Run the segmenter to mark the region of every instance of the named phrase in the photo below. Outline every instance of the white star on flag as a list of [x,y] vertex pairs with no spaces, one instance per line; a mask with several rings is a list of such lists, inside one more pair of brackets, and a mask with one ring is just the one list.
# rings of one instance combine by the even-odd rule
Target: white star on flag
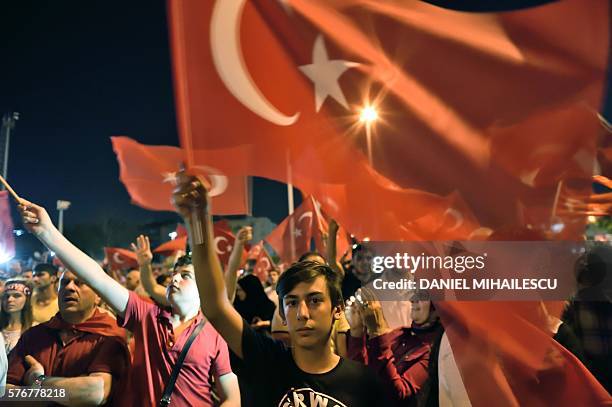
[[339,78],[347,69],[358,66],[359,63],[341,60],[330,60],[328,56],[324,41],[323,36],[319,34],[315,41],[313,49],[313,64],[300,66],[299,69],[315,84],[315,99],[316,111],[318,112],[328,95],[334,99],[346,109],[348,109],[348,104],[338,82]]
[[301,229],[297,228],[296,228],[294,232],[294,236],[296,237],[300,237],[302,236],[302,232]]
[[161,174],[163,178],[163,183],[169,182],[173,185],[176,185],[177,183],[176,172],[167,172]]

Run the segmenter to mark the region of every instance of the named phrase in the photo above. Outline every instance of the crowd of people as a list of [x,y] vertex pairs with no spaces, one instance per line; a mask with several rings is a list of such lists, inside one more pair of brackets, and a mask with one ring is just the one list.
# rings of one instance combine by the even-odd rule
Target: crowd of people
[[[148,237],[138,236],[131,248],[137,255],[139,268],[122,272],[107,270],[67,240],[52,223],[45,209],[24,199],[19,207],[24,226],[61,260],[62,267],[42,262],[4,282],[0,313],[0,341],[6,352],[0,351],[0,380],[4,373],[7,389],[16,386],[63,388],[68,392],[67,405],[278,406],[471,406],[471,402],[436,307],[425,291],[406,292],[405,301],[379,301],[370,286],[374,277],[371,267],[372,256],[364,246],[354,245],[349,263],[337,262],[335,252],[337,225],[331,222],[326,253],[308,252],[285,270],[273,269],[264,283],[252,273],[252,262],[243,264],[242,248],[253,236],[248,226],[239,230],[228,264],[221,265],[213,243],[213,229],[206,190],[199,180],[180,172],[173,200],[189,231],[191,254],[179,257],[170,271],[155,267]],[[550,335],[581,359],[609,393],[611,388],[612,304],[606,297],[597,302],[570,301],[562,320],[550,322]],[[596,253],[586,253],[576,274],[582,291],[595,287],[607,270]]]

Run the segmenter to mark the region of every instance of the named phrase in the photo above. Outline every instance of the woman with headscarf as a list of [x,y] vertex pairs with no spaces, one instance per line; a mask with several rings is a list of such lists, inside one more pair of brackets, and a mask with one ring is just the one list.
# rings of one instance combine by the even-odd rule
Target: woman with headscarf
[[356,302],[348,305],[346,313],[351,327],[348,351],[351,359],[363,362],[382,379],[390,399],[398,406],[416,406],[419,393],[428,379],[428,367],[432,343],[443,331],[434,305],[425,293],[417,293],[411,298],[412,308],[411,313],[412,325],[391,330],[386,323],[380,302],[374,299],[373,295],[362,289],[360,294],[364,298],[362,303]]
[[234,302],[234,307],[247,322],[257,329],[266,328],[270,326],[270,322],[272,318],[275,307],[274,303],[269,300],[259,279],[253,275],[248,275],[238,280],[238,285]]

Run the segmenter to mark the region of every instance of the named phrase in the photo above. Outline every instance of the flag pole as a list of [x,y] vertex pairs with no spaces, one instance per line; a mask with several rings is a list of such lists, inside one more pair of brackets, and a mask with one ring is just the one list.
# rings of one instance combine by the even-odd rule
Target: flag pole
[[18,204],[19,204],[21,203],[21,199],[12,188],[4,178],[3,176],[0,176],[0,182],[7,191],[8,189],[9,194],[13,197]]
[[[8,167],[9,151],[10,142],[11,130],[15,128],[16,121],[19,120],[19,112],[12,112],[4,115],[2,119],[2,131],[4,134],[4,139],[5,143],[4,150],[4,156],[2,174],[3,179],[7,178]],[[2,189],[8,189],[6,184],[3,181]],[[14,193],[11,194],[15,197]]]
[[291,217],[294,211],[294,200],[292,178],[292,173],[290,159],[290,153],[288,150],[286,155],[287,171],[287,183],[288,205],[289,222],[290,232],[290,239],[291,259],[295,258],[295,223],[293,217]]
[[559,200],[561,191],[563,184],[563,180],[559,180],[553,204],[553,206],[551,214],[551,218],[550,222],[552,225],[552,223],[557,212],[557,207]]
[[366,135],[367,149],[367,153],[369,165],[373,168],[374,168],[372,149],[372,141],[371,126],[370,122],[366,122]]

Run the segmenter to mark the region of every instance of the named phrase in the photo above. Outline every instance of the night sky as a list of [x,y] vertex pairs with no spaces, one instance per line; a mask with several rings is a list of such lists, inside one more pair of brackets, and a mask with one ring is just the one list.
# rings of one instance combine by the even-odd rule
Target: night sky
[[[19,194],[48,208],[56,218],[55,203],[57,199],[70,200],[73,205],[65,214],[66,225],[102,221],[110,216],[145,222],[173,217],[172,213],[148,211],[130,204],[129,196],[118,178],[118,167],[109,137],[115,135],[129,136],[144,144],[178,145],[173,99],[171,68],[165,0],[133,1],[63,1],[56,2],[20,1],[4,5],[0,17],[0,28],[3,41],[1,72],[0,112],[17,111],[22,114],[11,140],[8,179]],[[254,215],[270,217],[276,223],[286,215],[286,191],[282,185],[270,182],[256,181],[255,186]]]
[[[0,12],[0,33],[2,40],[2,52],[0,62],[0,113],[17,110],[22,116],[11,139],[8,179],[19,194],[48,208],[52,218],[56,220],[55,202],[59,199],[72,201],[72,207],[66,212],[65,225],[101,222],[110,217],[144,223],[177,217],[169,212],[151,212],[132,205],[123,184],[118,180],[118,166],[109,138],[114,135],[126,135],[144,144],[178,145],[173,99],[171,68],[165,0],[129,1],[85,1],[65,0],[54,2],[20,0],[4,3]],[[255,181],[254,216],[268,216],[275,224],[286,215],[287,198],[284,187],[278,183]],[[611,116],[609,102],[605,114]]]

